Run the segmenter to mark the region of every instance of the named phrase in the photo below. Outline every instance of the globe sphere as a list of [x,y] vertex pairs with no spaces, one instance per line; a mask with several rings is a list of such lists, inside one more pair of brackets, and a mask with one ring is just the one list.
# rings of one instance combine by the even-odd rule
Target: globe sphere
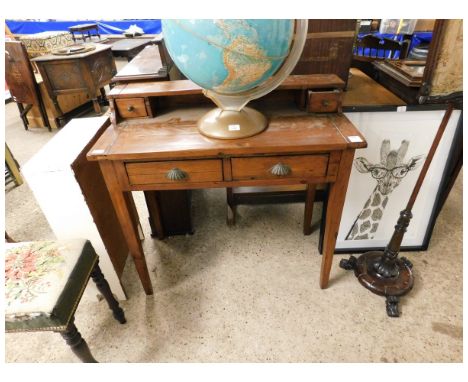
[[289,54],[294,35],[294,20],[255,20],[251,19],[221,20],[204,19],[202,20],[163,20],[162,24],[165,44],[170,55],[181,72],[188,78],[203,88],[219,94],[234,95],[248,91],[262,84],[277,72]]

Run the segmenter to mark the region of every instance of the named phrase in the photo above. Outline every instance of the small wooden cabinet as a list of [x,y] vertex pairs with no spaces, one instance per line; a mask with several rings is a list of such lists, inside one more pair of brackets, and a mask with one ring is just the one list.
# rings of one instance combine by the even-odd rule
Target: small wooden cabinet
[[47,90],[59,114],[63,114],[57,99],[58,95],[80,93],[86,92],[93,101],[94,108],[96,113],[100,114],[101,111],[98,99],[99,92],[104,95],[103,87],[108,84],[116,73],[116,68],[110,45],[95,44],[95,49],[83,53],[70,55],[55,55],[51,54],[38,57],[32,60],[37,64]]

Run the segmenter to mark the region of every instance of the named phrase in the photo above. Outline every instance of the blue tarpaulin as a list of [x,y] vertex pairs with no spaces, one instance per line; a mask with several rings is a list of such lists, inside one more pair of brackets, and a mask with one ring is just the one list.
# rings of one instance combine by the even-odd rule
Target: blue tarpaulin
[[8,27],[13,34],[31,34],[48,31],[68,31],[68,27],[76,25],[94,23],[98,24],[99,33],[104,34],[121,34],[132,25],[136,25],[142,29],[145,34],[157,34],[161,33],[161,19],[127,19],[125,20],[70,20],[49,20],[45,21],[27,20],[5,20]]
[[[411,35],[411,40],[410,44],[409,51],[414,47],[424,43],[430,43],[432,36],[432,32],[414,32],[412,36]],[[382,38],[386,38],[400,42],[404,41],[405,35],[400,34],[398,35],[394,34],[391,34],[371,33],[375,36]],[[361,38],[370,33],[359,33],[357,38]],[[385,52],[381,51],[376,54],[383,59],[383,53]],[[365,50],[365,54],[369,54],[369,50],[367,47]],[[397,52],[394,58],[398,58],[400,52]],[[362,49],[360,49],[361,54]],[[374,55],[376,52],[373,52]]]

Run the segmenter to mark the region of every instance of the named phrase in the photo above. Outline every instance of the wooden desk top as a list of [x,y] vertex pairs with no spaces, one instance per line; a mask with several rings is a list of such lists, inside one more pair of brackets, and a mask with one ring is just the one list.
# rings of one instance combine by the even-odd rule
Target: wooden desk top
[[142,51],[119,71],[113,79],[113,82],[122,81],[131,81],[154,80],[162,78],[167,78],[167,73],[162,64],[157,45],[151,45],[145,47]]
[[[202,88],[189,80],[178,80],[174,81],[165,81],[142,83],[132,83],[115,86],[108,94],[108,98],[132,98],[136,96],[142,97],[163,96],[170,96],[196,94],[202,94]],[[339,88],[344,88],[344,82],[340,78],[333,74],[313,74],[311,75],[290,75],[279,85],[278,89],[286,90],[289,89],[314,89],[334,87]]]
[[404,101],[375,81],[358,69],[352,67],[350,71],[352,75],[349,79],[347,91],[344,92],[343,107],[360,106],[403,106],[407,104]]
[[111,48],[113,52],[125,52],[132,51],[130,50],[149,44],[152,40],[150,39],[123,39],[116,42],[111,45]]
[[81,24],[68,27],[69,31],[86,31],[92,29],[97,29],[98,27],[96,23],[89,23],[87,24]]
[[102,51],[112,48],[108,45],[95,43],[88,43],[87,45],[91,44],[95,45],[96,49],[82,53],[69,55],[58,55],[50,54],[42,56],[37,57],[31,60],[35,62],[51,61],[58,60],[67,60],[83,58],[93,55]]
[[110,125],[88,154],[88,160],[144,160],[193,158],[264,154],[279,154],[307,152],[322,152],[336,150],[363,148],[367,146],[365,139],[361,134],[343,114],[315,116],[291,109],[270,111],[262,110],[269,119],[269,126],[265,131],[255,136],[236,140],[220,140],[208,138],[199,133],[196,125],[198,118],[212,108],[197,108],[178,110],[150,119],[128,120],[114,127]]

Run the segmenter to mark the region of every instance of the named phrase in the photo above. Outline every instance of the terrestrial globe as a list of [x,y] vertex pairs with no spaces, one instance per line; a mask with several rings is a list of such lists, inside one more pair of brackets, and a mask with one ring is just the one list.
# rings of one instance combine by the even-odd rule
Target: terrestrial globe
[[184,75],[204,89],[204,94],[211,99],[219,107],[209,112],[198,121],[198,130],[208,137],[224,139],[242,138],[258,134],[268,126],[267,119],[262,113],[244,106],[251,100],[261,97],[276,88],[289,74],[295,66],[303,49],[307,34],[308,20],[282,20],[226,19],[222,20],[205,19],[201,20],[162,20],[162,26],[166,47],[175,64]]

